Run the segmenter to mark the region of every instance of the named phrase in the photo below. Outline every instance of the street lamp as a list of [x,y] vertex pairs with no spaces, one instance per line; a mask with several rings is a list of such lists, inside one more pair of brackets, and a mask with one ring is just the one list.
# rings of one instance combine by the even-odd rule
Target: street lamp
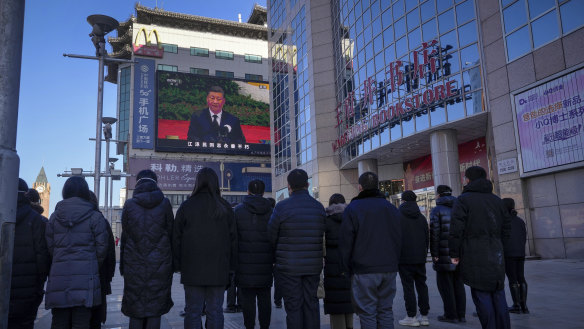
[[[120,176],[117,176],[113,174],[116,173],[115,168],[115,164],[118,160],[118,158],[114,157],[109,157],[108,161],[109,163],[108,169],[110,174],[109,181],[110,179],[110,187],[109,210],[109,215],[108,217],[110,221],[110,226],[112,222],[113,212],[113,180],[120,180]],[[105,201],[108,202],[107,198]]]
[[[103,130],[104,138],[106,142],[106,150],[105,154],[106,168],[105,187],[104,210],[106,216],[109,216],[108,195],[109,192],[108,187],[108,180],[110,180],[109,174],[111,173],[109,164],[110,162],[109,153],[110,155],[110,141],[112,138],[112,129],[111,125],[117,122],[117,119],[112,117],[103,117],[101,120],[104,125]],[[96,143],[101,143],[100,141],[96,141]]]

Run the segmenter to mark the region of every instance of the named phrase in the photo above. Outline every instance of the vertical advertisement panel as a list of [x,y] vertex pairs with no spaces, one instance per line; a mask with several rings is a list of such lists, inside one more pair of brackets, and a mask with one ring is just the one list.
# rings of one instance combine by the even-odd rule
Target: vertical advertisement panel
[[154,149],[154,144],[155,120],[154,116],[155,108],[155,102],[154,98],[156,85],[155,76],[155,61],[150,59],[135,58],[136,62],[134,69],[134,91],[132,137],[132,147],[138,149]]
[[584,135],[583,131],[584,121],[584,68],[576,71],[543,84],[518,94],[514,98],[518,136],[520,147],[523,173],[528,173],[544,169],[552,168],[584,161]]

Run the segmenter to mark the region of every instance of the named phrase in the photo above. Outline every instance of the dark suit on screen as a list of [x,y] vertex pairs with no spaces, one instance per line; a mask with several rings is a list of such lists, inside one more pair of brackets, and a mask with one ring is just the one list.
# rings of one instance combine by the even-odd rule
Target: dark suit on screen
[[[188,141],[209,142],[221,142],[228,143],[243,144],[246,142],[245,137],[241,128],[240,121],[237,117],[225,111],[221,111],[220,127],[213,123],[213,119],[208,108],[201,110],[192,114],[188,132]],[[231,126],[230,132],[226,126]]]

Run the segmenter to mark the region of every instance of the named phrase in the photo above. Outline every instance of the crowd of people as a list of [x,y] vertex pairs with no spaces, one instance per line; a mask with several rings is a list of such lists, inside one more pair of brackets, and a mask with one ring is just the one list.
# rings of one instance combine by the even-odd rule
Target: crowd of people
[[[242,203],[234,207],[221,197],[218,176],[211,168],[203,168],[197,174],[193,192],[174,215],[169,201],[158,187],[156,174],[148,169],[139,172],[133,195],[123,206],[119,268],[124,284],[121,312],[129,318],[129,329],[159,329],[162,317],[172,309],[171,287],[174,273],[178,273],[185,292],[184,327],[188,329],[204,327],[211,329],[224,327],[223,305],[225,290],[238,286],[238,302],[247,329],[254,328],[257,320],[261,329],[269,328],[271,319],[272,287],[274,281],[274,305],[285,308],[287,328],[320,328],[319,282],[324,272],[324,313],[330,315],[331,328],[353,328],[353,315],[357,314],[362,328],[394,328],[393,304],[398,273],[401,279],[407,315],[397,323],[404,326],[428,326],[430,305],[426,277],[426,260],[429,249],[444,310],[437,321],[453,323],[466,323],[466,297],[464,285],[468,284],[482,328],[510,328],[509,313],[529,313],[526,303],[527,285],[523,271],[526,233],[525,224],[518,216],[512,199],[501,199],[492,193],[492,185],[482,167],[470,167],[465,172],[465,188],[457,199],[447,185],[438,185],[436,204],[428,222],[416,202],[416,193],[403,191],[398,209],[378,190],[379,182],[376,173],[367,172],[358,177],[359,194],[348,203],[342,194],[332,194],[327,209],[308,193],[308,174],[300,169],[291,170],[287,178],[290,196],[279,203],[264,197],[265,185],[261,180],[252,180]],[[44,298],[46,308],[52,311],[52,328],[100,328],[107,315],[106,295],[110,294],[116,264],[115,249],[117,242],[108,223],[99,210],[97,199],[83,177],[71,177],[64,184],[62,196],[49,220],[43,217],[38,198],[22,178],[19,183],[9,322],[9,328],[33,328],[38,308]],[[507,307],[504,289],[506,273],[514,305]]]

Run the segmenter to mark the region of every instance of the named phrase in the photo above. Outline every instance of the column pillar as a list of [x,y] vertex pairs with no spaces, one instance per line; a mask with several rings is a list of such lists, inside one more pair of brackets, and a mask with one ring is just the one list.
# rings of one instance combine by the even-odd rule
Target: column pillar
[[430,140],[432,161],[434,185],[436,187],[439,185],[447,185],[451,187],[453,196],[457,196],[461,194],[462,190],[462,185],[460,175],[457,134],[456,130],[450,129],[433,131],[430,135]]
[[378,170],[377,159],[363,159],[365,160],[360,160],[358,163],[358,176],[361,176],[363,173],[368,172],[372,172],[376,174],[378,173]]

